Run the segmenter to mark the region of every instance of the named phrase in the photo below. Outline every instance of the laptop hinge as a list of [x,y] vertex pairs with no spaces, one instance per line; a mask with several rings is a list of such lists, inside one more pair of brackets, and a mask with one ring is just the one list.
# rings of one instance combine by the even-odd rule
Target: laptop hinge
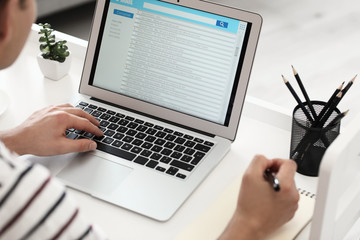
[[192,128],[176,123],[148,114],[143,113],[123,106],[108,102],[94,97],[90,97],[91,100],[95,101],[112,106],[118,108],[141,115],[147,117],[169,124],[186,129],[209,137],[215,138],[216,135],[212,134],[202,131]]

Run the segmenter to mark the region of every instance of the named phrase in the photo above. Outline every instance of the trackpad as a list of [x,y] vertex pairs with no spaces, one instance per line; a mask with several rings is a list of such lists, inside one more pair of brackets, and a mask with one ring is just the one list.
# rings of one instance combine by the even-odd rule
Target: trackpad
[[56,176],[65,182],[69,186],[86,192],[90,194],[108,194],[113,192],[132,171],[132,169],[128,167],[112,162],[100,157],[87,153],[89,154],[78,154],[79,158],[75,159]]

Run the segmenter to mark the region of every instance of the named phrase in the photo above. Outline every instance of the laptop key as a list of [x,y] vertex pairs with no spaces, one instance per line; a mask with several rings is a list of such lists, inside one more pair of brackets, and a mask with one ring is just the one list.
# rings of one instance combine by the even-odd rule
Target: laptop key
[[135,146],[131,149],[131,152],[137,154],[141,153],[143,149],[139,147]]
[[204,144],[211,147],[214,146],[214,143],[207,141],[206,140]]
[[191,171],[194,169],[194,166],[183,162],[177,160],[173,160],[170,164],[172,166],[185,170],[190,172]]
[[152,151],[147,150],[143,150],[140,155],[144,156],[145,157],[149,157],[152,153]]
[[107,137],[102,141],[107,144],[111,144],[114,140],[114,139]]
[[115,115],[117,113],[111,110],[107,110],[106,114],[107,113],[111,115]]
[[127,143],[125,143],[121,148],[121,149],[129,151],[133,146],[131,144]]
[[141,146],[146,149],[151,149],[149,148],[153,147],[153,144],[145,142],[143,142],[145,143]]
[[191,141],[187,141],[184,145],[187,147],[193,148],[191,147],[195,146],[195,142]]
[[145,165],[150,168],[155,168],[158,164],[159,163],[153,160],[151,160]]
[[155,170],[161,171],[159,172],[164,172],[167,170],[164,168],[159,166],[155,168],[157,169]]
[[150,128],[145,132],[150,135],[154,135],[157,131],[153,129]]
[[171,167],[165,172],[170,175],[175,175],[179,170],[180,169],[173,167]]
[[106,136],[112,137],[115,133],[115,131],[111,130],[106,130],[104,133],[105,137]]
[[84,134],[84,137],[91,139],[94,135],[94,134],[87,132]]
[[101,116],[102,114],[102,112],[98,111],[94,111],[90,114],[96,118]]
[[120,127],[115,131],[119,132],[124,133],[129,130],[128,129],[128,128],[122,126]]
[[197,144],[194,148],[194,149],[204,152],[208,152],[211,148],[202,144]]
[[186,177],[186,175],[179,173],[175,176],[182,179],[185,179]]
[[123,143],[121,141],[115,140],[115,141],[112,145],[119,148]]
[[122,119],[117,123],[123,126],[125,126],[130,122],[124,119]]
[[152,136],[147,136],[145,139],[145,141],[152,143],[153,142],[157,139],[156,138]]
[[120,149],[116,148],[113,147],[100,142],[98,142],[97,145],[97,149],[114,155],[127,160],[132,161],[136,156],[137,155]]
[[205,155],[204,153],[200,152],[196,152],[194,155],[194,159],[191,163],[195,165],[197,165],[202,159]]
[[141,156],[139,156],[133,161],[136,163],[140,164],[141,165],[145,165],[145,163],[147,163],[149,159]]
[[172,159],[172,158],[164,156],[164,157],[161,158],[160,162],[162,162],[166,164],[170,163]]
[[93,110],[89,108],[85,108],[84,111],[90,114],[94,111]]
[[116,130],[119,126],[119,125],[112,123],[107,127],[112,130]]
[[121,118],[117,117],[114,116],[110,118],[109,121],[113,123],[117,123],[120,119]]
[[140,146],[144,143],[143,141],[139,139],[135,139],[132,143],[133,145]]
[[85,102],[81,101],[79,104],[79,105],[84,106],[88,106],[89,104]]
[[161,160],[159,159],[163,156],[162,155],[157,153],[153,153],[150,158],[154,160]]
[[100,141],[106,137],[104,136],[94,136],[93,140],[98,141]]
[[190,162],[193,158],[191,156],[185,155],[181,157],[181,161],[189,163],[187,162]]
[[163,138],[167,135],[166,134],[165,132],[160,132],[162,131],[158,132],[155,134],[156,137]]
[[73,140],[77,138],[79,136],[77,134],[70,132],[69,133],[66,137],[69,139],[73,139]]

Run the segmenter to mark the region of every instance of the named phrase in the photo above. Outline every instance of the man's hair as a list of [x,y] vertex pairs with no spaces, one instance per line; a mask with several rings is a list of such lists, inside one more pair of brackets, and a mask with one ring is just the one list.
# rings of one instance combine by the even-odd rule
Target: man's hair
[[8,0],[0,0],[0,10],[4,9],[4,8],[8,2]]

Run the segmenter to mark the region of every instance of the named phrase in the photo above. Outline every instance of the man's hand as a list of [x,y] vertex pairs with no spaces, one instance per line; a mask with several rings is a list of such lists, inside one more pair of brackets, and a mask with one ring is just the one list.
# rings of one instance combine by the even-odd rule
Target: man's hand
[[11,150],[20,155],[28,154],[32,154],[40,156],[46,156],[69,153],[70,152],[84,152],[96,149],[96,144],[93,140],[85,139],[71,140],[66,138],[65,131],[72,128],[89,132],[98,136],[104,135],[98,127],[99,123],[94,117],[80,109],[75,108],[68,104],[63,104],[65,105],[52,106],[42,109],[34,113],[23,123],[14,129],[1,133],[0,140]]
[[[290,220],[294,215],[298,207],[299,194],[295,186],[294,176],[296,169],[296,163],[291,160],[277,159],[267,160],[264,156],[258,155],[253,160],[243,177],[236,210],[231,221],[221,237],[221,239],[237,239],[258,240],[263,239],[278,228]],[[269,168],[275,172],[281,186],[280,191],[276,192],[270,184],[264,179],[264,171]]]

